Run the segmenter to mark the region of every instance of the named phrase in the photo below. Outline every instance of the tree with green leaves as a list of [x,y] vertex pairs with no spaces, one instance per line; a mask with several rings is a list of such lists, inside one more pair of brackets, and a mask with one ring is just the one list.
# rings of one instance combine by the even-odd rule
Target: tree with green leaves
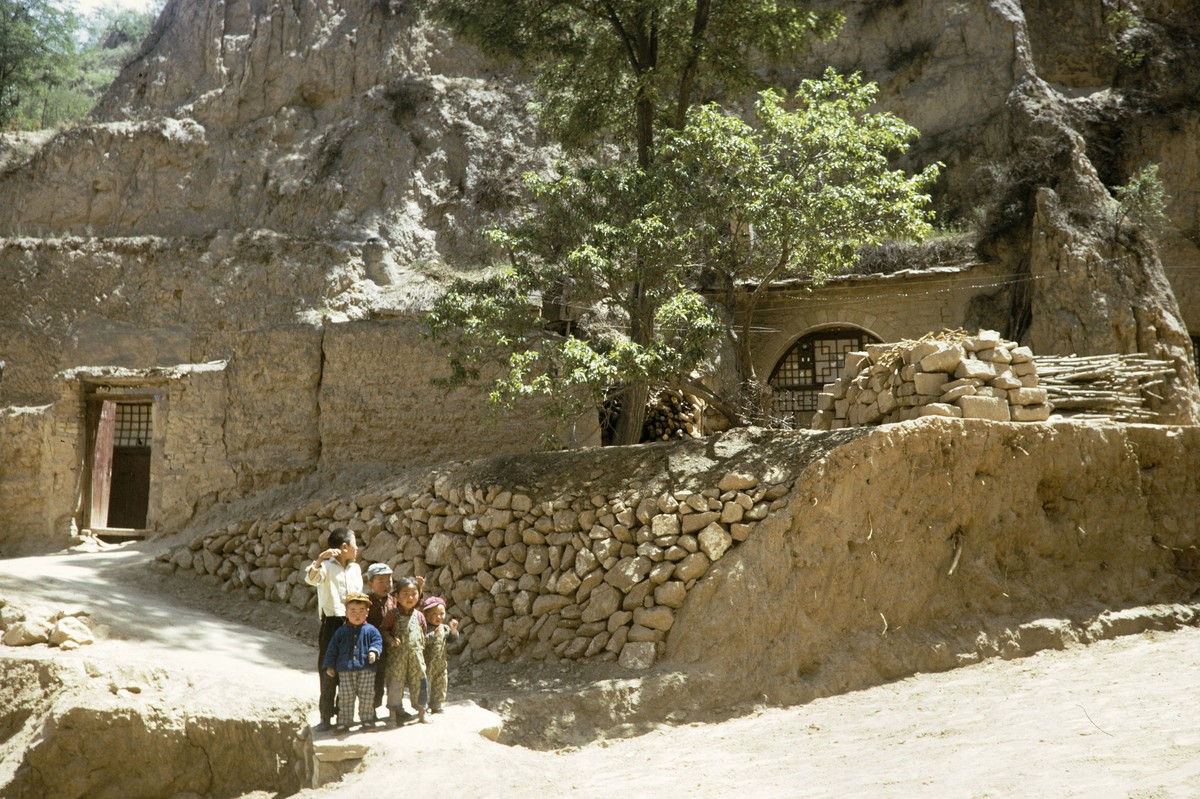
[[25,96],[44,86],[61,84],[70,77],[76,53],[74,34],[79,22],[73,13],[62,10],[49,0],[0,0],[0,129],[10,127]]
[[[768,90],[759,97],[756,126],[711,104],[693,109],[684,128],[664,133],[646,170],[628,164],[575,166],[552,176],[526,175],[534,202],[520,219],[490,233],[510,258],[510,269],[483,282],[459,281],[436,305],[427,320],[427,330],[450,345],[456,383],[480,379],[482,365],[507,360],[508,369],[493,382],[491,399],[502,406],[533,393],[553,397],[542,410],[562,419],[606,398],[604,388],[635,383],[684,389],[702,396],[737,423],[745,422],[742,397],[721,396],[694,378],[708,369],[715,344],[723,333],[732,349],[741,383],[755,383],[750,332],[754,311],[773,281],[800,276],[821,280],[853,263],[859,247],[889,238],[922,236],[928,233],[926,188],[938,176],[935,165],[912,177],[890,167],[887,156],[902,151],[917,131],[890,114],[868,113],[875,87],[830,71],[820,80],[803,81],[786,110],[783,96]],[[586,336],[546,330],[531,309],[539,296],[570,307],[548,315],[569,318]],[[644,306],[653,310],[643,321],[641,341],[629,335],[629,322]],[[715,307],[698,293],[701,282],[720,288],[724,302]]]
[[[915,131],[889,115],[867,115],[873,88],[832,74],[802,85],[789,112],[778,94],[760,96],[758,130],[710,103],[761,87],[760,66],[793,54],[815,36],[828,36],[839,22],[835,16],[811,13],[799,2],[643,0],[639,2],[430,0],[435,12],[490,53],[514,56],[536,65],[539,110],[546,127],[576,158],[550,175],[525,176],[533,200],[523,216],[490,234],[509,257],[510,269],[484,282],[455,284],[427,318],[427,330],[451,347],[452,384],[479,380],[488,363],[508,363],[492,384],[491,399],[502,405],[531,394],[551,397],[542,410],[561,417],[620,392],[622,407],[614,441],[633,444],[640,439],[646,394],[652,385],[689,385],[740,422],[735,406],[693,381],[710,368],[715,345],[723,331],[736,348],[740,371],[750,380],[748,321],[765,285],[784,276],[820,276],[848,262],[857,246],[890,236],[925,232],[923,187],[937,174],[932,168],[911,179],[886,167],[889,154],[902,150]],[[530,309],[538,303],[564,307],[572,329],[549,330]],[[727,293],[723,314],[697,294],[702,282],[715,280]],[[749,283],[753,288],[740,332],[732,323]]]
[[658,215],[674,220],[686,239],[682,257],[696,275],[720,290],[724,299],[723,322],[741,383],[755,383],[750,335],[754,314],[775,281],[804,277],[818,283],[853,266],[861,248],[889,239],[924,238],[932,231],[928,221],[929,189],[940,173],[936,164],[912,176],[890,166],[889,157],[904,152],[919,132],[890,113],[869,113],[877,88],[855,76],[842,76],[829,69],[821,79],[802,81],[791,99],[769,90],[759,95],[754,126],[712,104],[695,109],[685,129],[667,134],[660,154]]
[[[438,300],[424,322],[429,335],[449,346],[452,371],[449,386],[491,379],[490,402],[504,407],[526,397],[542,396],[541,412],[558,421],[572,418],[586,408],[617,400],[628,402],[628,385],[668,385],[703,361],[722,330],[709,305],[686,285],[688,272],[678,226],[652,212],[656,192],[653,180],[636,167],[591,165],[584,167],[565,166],[552,176],[526,175],[533,202],[522,218],[489,235],[509,253],[511,267],[483,281],[459,280]],[[553,317],[566,320],[566,329],[548,328],[542,320]],[[632,319],[641,320],[638,335],[630,335]],[[504,364],[497,375],[490,372],[494,364]]]

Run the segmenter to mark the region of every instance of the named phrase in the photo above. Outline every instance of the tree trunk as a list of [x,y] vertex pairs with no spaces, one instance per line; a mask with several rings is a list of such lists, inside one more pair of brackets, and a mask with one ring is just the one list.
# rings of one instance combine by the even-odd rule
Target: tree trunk
[[675,117],[675,128],[682,129],[685,125],[687,112],[692,103],[695,80],[698,71],[711,9],[711,0],[696,0],[691,35],[691,45],[688,59],[683,69],[679,85],[679,93]]
[[641,441],[649,392],[648,386],[643,382],[627,386],[621,396],[621,411],[618,417],[614,432],[613,445],[619,445],[637,444]]
[[[626,385],[623,392],[621,409],[614,432],[614,445],[636,444],[641,441],[649,392],[649,385],[641,380]],[[653,340],[654,328],[652,313],[641,283],[634,283],[628,308],[630,320],[630,340],[636,345],[647,348]]]

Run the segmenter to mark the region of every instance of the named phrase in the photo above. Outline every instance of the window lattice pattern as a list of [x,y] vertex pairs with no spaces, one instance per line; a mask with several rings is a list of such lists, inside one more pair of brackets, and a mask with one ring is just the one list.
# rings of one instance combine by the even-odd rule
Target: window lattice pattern
[[1200,378],[1200,336],[1191,336],[1191,340],[1193,345],[1193,354],[1198,378]]
[[797,414],[810,414],[816,410],[817,395],[825,385],[839,378],[846,353],[861,350],[867,340],[862,331],[840,329],[822,331],[802,338],[789,350],[777,366],[769,382],[773,389],[773,411],[776,415],[790,417],[803,424],[805,420],[797,418]]
[[151,412],[152,406],[148,404],[118,404],[116,410],[114,446],[121,447],[149,447],[151,443]]

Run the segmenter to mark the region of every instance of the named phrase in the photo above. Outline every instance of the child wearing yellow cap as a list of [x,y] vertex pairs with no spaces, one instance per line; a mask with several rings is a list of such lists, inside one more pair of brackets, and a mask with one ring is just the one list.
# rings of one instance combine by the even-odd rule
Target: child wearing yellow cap
[[351,593],[346,598],[346,622],[334,634],[325,655],[324,665],[327,675],[337,678],[338,731],[347,731],[355,716],[355,703],[357,699],[360,720],[365,727],[375,725],[377,721],[374,700],[377,663],[383,650],[383,639],[379,630],[366,621],[371,599],[362,593]]

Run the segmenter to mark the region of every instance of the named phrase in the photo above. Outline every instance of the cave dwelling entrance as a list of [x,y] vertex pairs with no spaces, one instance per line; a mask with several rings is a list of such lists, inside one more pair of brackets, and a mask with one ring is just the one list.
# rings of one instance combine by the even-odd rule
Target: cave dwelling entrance
[[865,330],[849,327],[834,327],[815,330],[799,337],[775,365],[769,381],[772,391],[772,415],[790,421],[795,429],[808,429],[817,408],[817,396],[826,384],[834,382],[841,376],[847,352],[862,351],[867,344],[879,343],[879,339]]
[[98,536],[119,538],[143,537],[148,525],[154,416],[154,395],[134,389],[121,394],[91,393],[87,402],[88,458],[87,527]]

